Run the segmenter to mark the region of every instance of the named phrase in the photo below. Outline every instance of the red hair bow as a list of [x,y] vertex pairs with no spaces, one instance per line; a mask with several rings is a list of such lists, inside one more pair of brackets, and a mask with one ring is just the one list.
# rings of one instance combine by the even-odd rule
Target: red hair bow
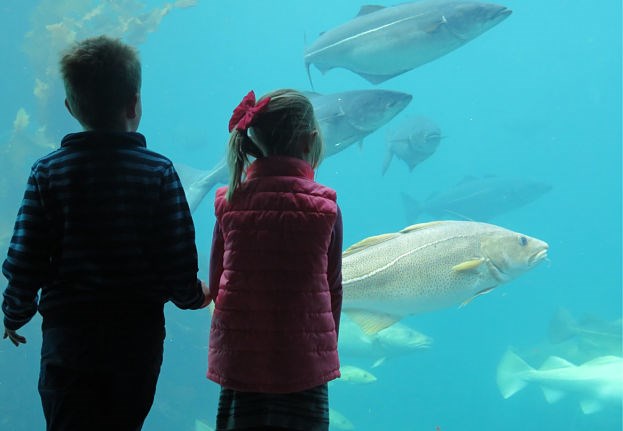
[[229,133],[234,129],[245,132],[252,124],[256,114],[264,110],[270,101],[270,97],[267,97],[258,103],[256,105],[256,100],[254,91],[250,91],[242,100],[238,106],[234,110],[229,122]]

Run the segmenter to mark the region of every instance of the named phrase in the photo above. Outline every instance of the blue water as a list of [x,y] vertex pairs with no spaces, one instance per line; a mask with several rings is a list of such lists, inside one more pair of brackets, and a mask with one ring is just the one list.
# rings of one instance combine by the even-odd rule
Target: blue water
[[[378,86],[413,94],[413,101],[395,121],[412,114],[426,115],[440,126],[444,137],[436,153],[410,173],[402,162],[395,159],[385,177],[380,174],[388,125],[366,138],[362,149],[353,146],[325,161],[318,171],[317,180],[337,189],[344,218],[345,246],[371,235],[401,230],[406,224],[400,193],[405,192],[422,199],[469,176],[494,175],[534,179],[550,183],[554,188],[535,202],[496,218],[493,223],[549,242],[551,260],[460,309],[447,309],[406,319],[407,324],[435,339],[429,350],[395,358],[372,370],[379,381],[359,386],[340,383],[331,386],[331,405],[361,430],[474,431],[525,430],[572,431],[621,431],[621,407],[611,406],[596,414],[583,415],[573,395],[550,405],[535,384],[504,400],[496,385],[496,366],[509,345],[538,363],[550,352],[544,351],[550,319],[561,306],[577,317],[587,313],[608,322],[621,318],[621,3],[615,2],[507,0],[502,3],[514,11],[508,19],[456,51]],[[310,88],[302,61],[306,41],[354,16],[362,4],[355,1],[202,1],[192,8],[171,10],[139,44],[143,66],[143,120],[139,130],[147,136],[149,146],[179,162],[209,170],[223,156],[230,112],[250,88],[261,94],[279,87]],[[0,89],[0,167],[0,241],[3,251],[7,246],[1,237],[12,228],[30,164],[78,126],[62,107],[62,87],[56,74],[46,76],[46,67],[55,70],[62,38],[53,39],[49,25],[64,21],[68,28],[99,4],[83,0],[25,2],[5,0],[0,3],[0,52],[4,61]],[[165,358],[155,402],[144,429],[148,431],[193,430],[197,418],[213,426],[219,388],[205,379],[208,312],[183,312],[167,305],[167,336]],[[0,431],[40,430],[44,423],[36,388],[40,341],[40,317],[36,318],[22,330],[29,343],[16,349],[5,340],[0,343]],[[312,67],[315,90],[325,93],[374,87],[350,71],[336,69],[323,76]],[[194,214],[203,277],[206,271],[213,221],[211,193]],[[144,4],[132,1],[100,2],[105,6],[125,4],[121,17],[141,16],[163,6],[161,1],[150,0]],[[17,146],[9,146],[18,108],[24,108],[31,119]],[[116,27],[112,14],[86,23],[81,37]],[[38,101],[33,92],[35,78],[47,80],[54,91],[47,101]],[[342,359],[371,371],[371,361]],[[42,139],[32,139],[43,125]]]

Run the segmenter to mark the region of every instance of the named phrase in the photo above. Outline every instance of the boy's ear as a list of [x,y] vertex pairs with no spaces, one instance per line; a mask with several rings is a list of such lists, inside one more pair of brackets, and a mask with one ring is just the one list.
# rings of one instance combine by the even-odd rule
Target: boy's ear
[[72,117],[74,116],[74,115],[69,104],[67,99],[65,97],[64,103],[66,108]]
[[132,119],[133,119],[137,117],[137,107],[139,99],[137,98],[139,98],[138,94],[135,94],[131,99],[126,107],[126,114],[127,118]]

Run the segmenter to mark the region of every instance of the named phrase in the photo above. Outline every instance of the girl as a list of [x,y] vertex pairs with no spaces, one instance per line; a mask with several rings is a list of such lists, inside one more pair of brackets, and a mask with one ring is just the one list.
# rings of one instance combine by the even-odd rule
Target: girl
[[256,103],[254,93],[250,92],[235,110],[229,124],[230,136],[228,152],[230,175],[229,186],[218,189],[215,200],[216,223],[214,231],[210,273],[210,294],[215,303],[210,333],[208,378],[222,385],[217,418],[217,430],[329,430],[327,382],[340,376],[337,344],[342,296],[341,268],[342,222],[334,190],[314,182],[314,171],[322,157],[322,142],[310,100],[297,91],[285,89],[267,94]]

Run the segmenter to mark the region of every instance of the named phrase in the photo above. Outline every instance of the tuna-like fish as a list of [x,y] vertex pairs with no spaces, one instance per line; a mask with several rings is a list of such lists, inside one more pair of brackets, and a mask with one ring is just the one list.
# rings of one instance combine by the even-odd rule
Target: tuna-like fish
[[364,6],[356,18],[321,34],[317,40],[306,49],[304,58],[308,74],[310,76],[310,65],[314,64],[323,73],[337,67],[348,69],[374,84],[380,83],[440,57],[461,46],[488,30],[509,16],[512,12],[506,7],[494,4],[468,1],[442,0],[422,0],[389,7],[377,6]]
[[406,163],[411,173],[414,167],[432,155],[436,150],[442,138],[441,131],[437,125],[431,120],[422,116],[415,116],[402,123],[399,127],[388,133],[387,142],[387,154],[382,167],[382,175],[386,172],[394,155]]
[[408,105],[412,99],[411,95],[406,93],[386,90],[357,90],[323,95],[316,93],[306,93],[314,108],[314,112],[321,130],[325,149],[325,157],[333,155],[355,143],[361,143],[365,137],[390,121]]
[[437,219],[460,218],[482,221],[488,221],[496,216],[527,205],[549,191],[552,187],[548,184],[538,181],[515,178],[505,178],[494,176],[486,176],[481,178],[471,177],[466,178],[447,190],[435,193],[426,200],[420,203],[407,194],[403,193],[407,223],[414,223],[423,212]]
[[505,353],[498,366],[497,373],[497,383],[502,396],[506,399],[510,397],[530,383],[535,383],[541,386],[547,402],[551,404],[557,401],[569,393],[574,393],[580,397],[580,407],[585,414],[590,414],[601,410],[607,403],[620,408],[623,400],[623,358],[619,356],[601,356],[579,365],[575,365],[562,358],[555,356],[550,356],[539,369],[535,369],[510,350]]
[[447,307],[466,304],[476,297],[492,290],[501,284],[510,281],[534,267],[547,257],[548,244],[540,240],[490,224],[466,221],[438,221],[410,226],[397,233],[384,234],[365,239],[348,248],[343,254],[343,311],[362,328],[365,333],[375,333],[391,325],[406,316],[432,311]]

